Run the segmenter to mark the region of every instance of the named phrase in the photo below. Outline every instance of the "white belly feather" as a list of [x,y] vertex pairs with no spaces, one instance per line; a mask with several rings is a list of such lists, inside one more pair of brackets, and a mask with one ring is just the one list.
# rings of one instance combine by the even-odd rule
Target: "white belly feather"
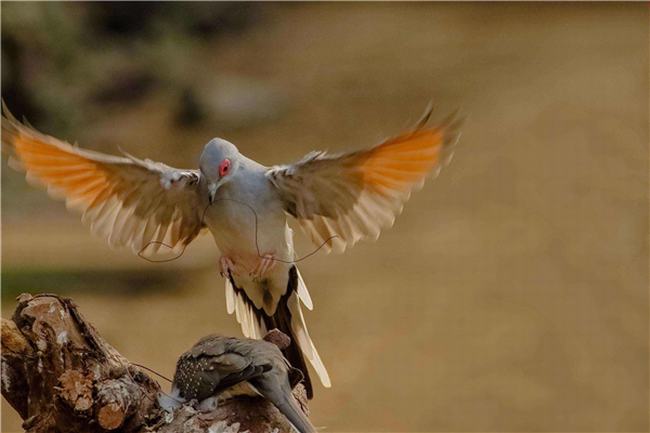
[[[234,265],[234,273],[233,278],[237,286],[245,291],[249,298],[257,308],[262,308],[271,295],[274,305],[286,291],[291,263],[284,263],[293,260],[293,233],[287,222],[286,216],[282,209],[262,206],[262,210],[256,207],[257,221],[257,232],[255,214],[244,204],[226,198],[214,203],[208,210],[206,217],[206,223],[212,234],[222,256],[228,257]],[[258,276],[254,272],[265,254],[271,254],[278,260],[266,274]]]

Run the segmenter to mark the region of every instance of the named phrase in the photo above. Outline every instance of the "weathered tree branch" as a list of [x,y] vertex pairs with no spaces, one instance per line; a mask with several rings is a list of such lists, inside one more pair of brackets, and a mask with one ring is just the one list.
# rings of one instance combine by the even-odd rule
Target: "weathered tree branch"
[[[252,433],[291,432],[291,427],[275,407],[261,397],[236,397],[221,404],[212,413],[199,413],[188,403],[171,415],[164,413],[157,404],[159,385],[136,366],[132,365],[101,337],[93,327],[87,323],[71,300],[48,294],[32,296],[24,294],[18,298],[19,303],[11,321],[2,318],[2,394],[24,421],[23,427],[29,433],[92,433],[96,432],[153,433],[233,433],[248,430]],[[305,408],[304,392],[297,388],[297,396]]]

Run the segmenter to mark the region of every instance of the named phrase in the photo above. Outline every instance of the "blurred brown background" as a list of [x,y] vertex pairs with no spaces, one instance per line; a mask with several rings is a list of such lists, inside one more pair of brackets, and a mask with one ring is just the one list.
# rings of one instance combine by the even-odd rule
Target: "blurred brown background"
[[[360,244],[343,256],[316,256],[300,264],[317,308],[307,316],[310,329],[334,381],[332,390],[318,388],[312,405],[314,424],[336,431],[648,431],[648,4],[349,4],[143,4],[35,4],[2,2],[2,95],[12,110],[42,130],[90,148],[116,153],[118,145],[133,154],[193,168],[203,145],[214,135],[236,142],[242,152],[268,165],[296,160],[311,149],[348,150],[370,145],[411,125],[432,98],[440,116],[459,106],[469,115],[453,164],[412,198],[399,220],[377,242]],[[2,315],[8,318],[21,291],[49,291],[71,295],[91,322],[124,356],[171,376],[177,356],[203,335],[214,331],[240,336],[234,319],[225,314],[223,283],[216,270],[217,251],[208,237],[195,241],[180,261],[152,265],[125,251],[112,251],[55,202],[2,165]],[[4,404],[2,431],[20,431],[20,419]]]

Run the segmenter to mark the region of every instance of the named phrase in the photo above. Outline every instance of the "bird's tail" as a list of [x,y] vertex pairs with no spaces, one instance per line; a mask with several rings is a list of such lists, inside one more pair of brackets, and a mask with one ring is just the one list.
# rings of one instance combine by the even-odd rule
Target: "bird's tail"
[[289,272],[289,281],[287,291],[280,300],[273,316],[266,315],[263,310],[256,309],[251,303],[246,301],[244,292],[236,289],[230,280],[226,282],[226,301],[228,312],[232,314],[234,312],[245,336],[249,338],[262,338],[268,330],[276,328],[291,338],[291,345],[282,351],[284,355],[292,366],[300,370],[304,377],[303,383],[306,389],[308,398],[313,398],[313,390],[305,358],[310,362],[325,387],[331,387],[329,375],[316,349],[307,329],[301,306],[301,302],[310,309],[312,304],[305,285],[300,274],[294,265]]
[[257,386],[255,388],[259,391],[278,408],[278,409],[290,422],[297,431],[301,433],[316,433],[316,429],[306,415],[289,389],[283,389],[280,387],[268,390],[263,387]]
[[172,413],[186,402],[185,398],[181,397],[179,388],[173,386],[169,394],[162,392],[162,391],[158,393],[157,400],[160,406],[165,412]]
[[310,308],[311,302],[307,290],[297,269],[294,265],[290,270],[289,277],[288,290],[281,300],[274,315],[266,320],[266,328],[271,329],[276,328],[289,336],[292,342],[290,346],[282,352],[292,366],[301,370],[304,376],[304,383],[308,398],[312,399],[313,391],[305,358],[309,361],[325,387],[331,387],[330,379],[327,371],[308,332],[301,307],[301,301]]

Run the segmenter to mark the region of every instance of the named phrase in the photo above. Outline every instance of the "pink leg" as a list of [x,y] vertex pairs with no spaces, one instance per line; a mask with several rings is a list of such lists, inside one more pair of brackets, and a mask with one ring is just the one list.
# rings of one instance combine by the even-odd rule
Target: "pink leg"
[[220,272],[221,276],[225,278],[229,275],[237,275],[234,264],[230,258],[223,255],[220,259],[219,263],[220,267]]
[[250,274],[260,277],[264,275],[269,271],[275,266],[276,262],[274,255],[270,253],[267,253],[262,256],[258,265]]

